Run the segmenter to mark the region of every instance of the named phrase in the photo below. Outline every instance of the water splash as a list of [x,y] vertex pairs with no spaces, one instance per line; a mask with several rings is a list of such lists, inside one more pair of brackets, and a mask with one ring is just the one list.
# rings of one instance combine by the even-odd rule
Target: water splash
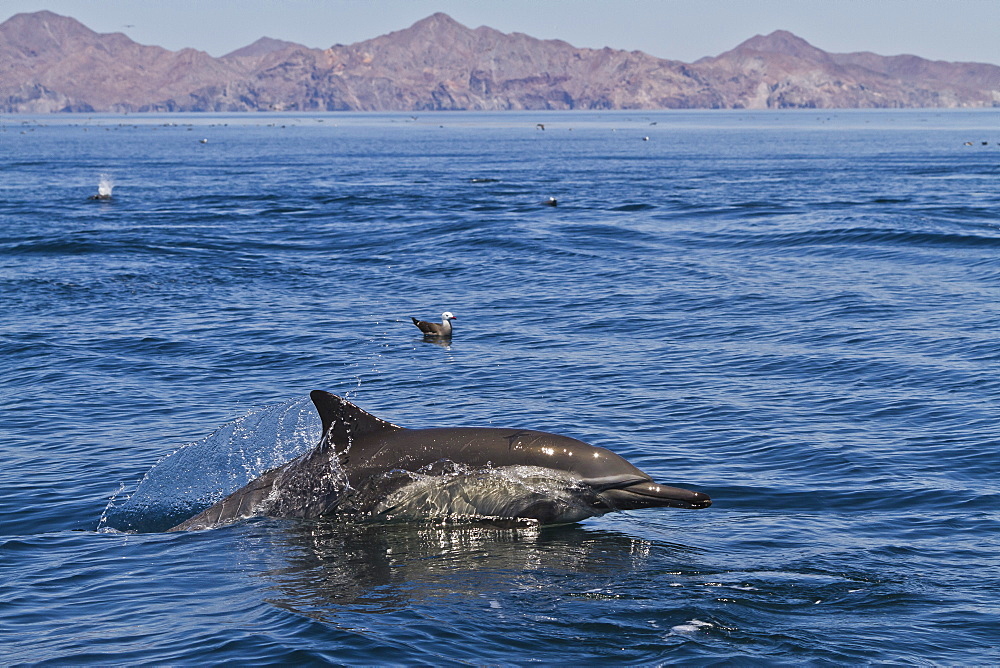
[[162,459],[147,472],[130,497],[120,505],[109,504],[102,518],[102,529],[139,532],[162,531],[210,506],[268,470],[284,464],[315,446],[321,435],[321,424],[308,396],[253,411],[223,426],[202,440],[186,445]]
[[89,197],[88,200],[97,200],[104,201],[111,200],[114,187],[114,183],[110,176],[106,174],[101,174],[99,179],[98,188],[98,193]]
[[110,199],[111,198],[114,186],[114,182],[110,176],[106,174],[101,174],[98,186],[98,197],[106,199]]
[[396,521],[421,521],[447,518],[458,519],[515,518],[521,516],[530,508],[539,513],[544,506],[545,513],[561,523],[574,522],[602,513],[588,503],[587,489],[575,475],[546,468],[521,465],[481,469],[472,469],[452,463],[453,471],[430,474],[395,471],[386,475],[405,477],[400,485],[374,508],[372,516],[377,519]]
[[114,530],[108,528],[107,523],[108,514],[115,508],[115,503],[118,497],[122,495],[126,490],[126,486],[123,481],[116,492],[112,494],[107,505],[98,522],[97,531],[100,532],[110,532]]

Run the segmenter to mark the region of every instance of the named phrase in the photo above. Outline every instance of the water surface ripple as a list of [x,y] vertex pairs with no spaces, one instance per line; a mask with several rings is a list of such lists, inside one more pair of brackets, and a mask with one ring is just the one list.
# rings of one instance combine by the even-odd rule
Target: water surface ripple
[[[1000,491],[1000,217],[998,112],[807,112],[386,114],[6,117],[0,120],[0,382],[4,396],[0,435],[0,646],[6,663],[105,664],[109,663],[570,664],[998,664]],[[253,520],[206,532],[167,534],[160,530],[208,497],[309,446],[319,430],[305,395],[314,388],[343,394],[378,416],[404,426],[495,425],[551,430],[613,449],[664,482],[709,492],[715,504],[703,511],[637,510],[552,529]],[[434,318],[446,309],[459,315],[450,347],[424,343],[408,317]],[[88,200],[103,180],[114,186],[111,201]]]

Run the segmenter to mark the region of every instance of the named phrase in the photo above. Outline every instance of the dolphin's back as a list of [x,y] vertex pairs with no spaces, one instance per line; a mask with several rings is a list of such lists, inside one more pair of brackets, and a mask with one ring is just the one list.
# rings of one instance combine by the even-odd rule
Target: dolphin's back
[[591,481],[607,478],[618,482],[625,479],[650,480],[649,476],[623,458],[609,450],[566,436],[528,429],[481,427],[459,427],[407,429],[380,419],[340,397],[321,390],[314,390],[310,395],[319,412],[326,441],[333,445],[352,484],[359,484],[367,478],[369,472],[402,469],[413,471],[441,460],[449,460],[472,467],[522,465],[550,468],[571,472]]
[[415,471],[443,460],[452,461],[472,468],[520,465],[554,469],[574,474],[598,487],[651,480],[649,476],[613,452],[569,437],[540,431],[508,428],[452,427],[439,428],[386,430],[371,434],[343,454],[341,460],[352,484],[357,485],[380,471],[399,469]]

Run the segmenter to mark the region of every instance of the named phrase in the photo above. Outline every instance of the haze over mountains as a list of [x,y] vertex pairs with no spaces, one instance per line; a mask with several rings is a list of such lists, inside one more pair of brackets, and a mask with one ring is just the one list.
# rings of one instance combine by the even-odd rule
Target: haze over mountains
[[361,42],[321,50],[266,37],[218,59],[192,48],[175,51],[137,44],[122,33],[97,34],[74,19],[45,11],[14,16],[0,25],[0,113],[219,111],[370,111],[576,109],[707,109],[971,107],[1000,107],[1000,67],[988,64],[930,61],[912,55],[882,56],[871,53],[828,54],[785,30],[754,37],[727,52],[690,63],[657,58],[638,51],[577,48],[560,40],[540,40],[521,33],[505,34],[488,27],[470,29],[439,12],[408,28]]

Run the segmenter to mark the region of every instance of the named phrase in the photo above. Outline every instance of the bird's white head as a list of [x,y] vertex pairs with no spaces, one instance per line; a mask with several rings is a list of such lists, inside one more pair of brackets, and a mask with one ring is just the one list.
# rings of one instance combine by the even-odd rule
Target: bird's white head
[[451,313],[450,311],[445,311],[447,312],[442,313],[442,321],[445,322],[456,319],[456,316]]

